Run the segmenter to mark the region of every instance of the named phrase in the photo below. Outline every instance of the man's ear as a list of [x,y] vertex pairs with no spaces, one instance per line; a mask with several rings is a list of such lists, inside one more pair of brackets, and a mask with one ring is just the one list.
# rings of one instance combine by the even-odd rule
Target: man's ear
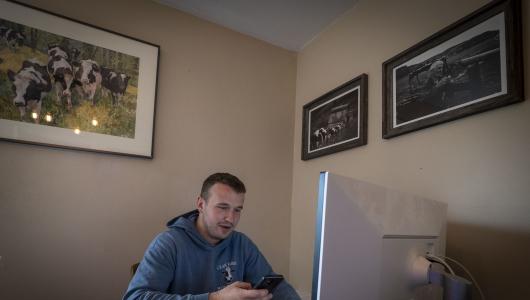
[[206,203],[206,202],[200,195],[197,199],[197,208],[199,212],[202,212],[204,210]]

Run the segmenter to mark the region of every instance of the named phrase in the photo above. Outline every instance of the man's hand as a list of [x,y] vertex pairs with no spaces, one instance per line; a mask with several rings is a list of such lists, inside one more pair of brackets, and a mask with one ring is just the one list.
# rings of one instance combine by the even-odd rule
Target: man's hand
[[257,290],[255,289],[251,289],[250,283],[242,282],[235,282],[218,291],[213,293],[210,293],[208,299],[211,300],[260,300],[268,300],[272,298],[272,294],[269,294],[266,289],[261,289]]

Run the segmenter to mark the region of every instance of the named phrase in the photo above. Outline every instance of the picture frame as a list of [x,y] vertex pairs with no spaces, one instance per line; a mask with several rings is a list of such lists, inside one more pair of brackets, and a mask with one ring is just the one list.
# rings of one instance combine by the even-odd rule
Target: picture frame
[[308,103],[303,106],[302,145],[301,159],[306,160],[357,147],[367,144],[367,135],[368,75],[362,73],[361,75],[345,83]]
[[160,46],[148,42],[15,1],[0,1],[0,139],[4,141],[131,156],[152,159]]
[[522,45],[521,6],[520,0],[499,0],[490,3],[388,60],[383,63],[383,116],[382,136],[386,139],[503,106],[519,102],[524,100]]

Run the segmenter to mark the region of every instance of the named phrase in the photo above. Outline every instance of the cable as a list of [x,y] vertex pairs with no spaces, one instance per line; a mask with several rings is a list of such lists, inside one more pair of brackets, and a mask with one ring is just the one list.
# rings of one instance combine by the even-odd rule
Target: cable
[[426,258],[433,260],[440,263],[448,269],[451,274],[456,276],[454,272],[450,266],[441,258],[437,256],[430,254],[426,254]]
[[469,271],[460,263],[454,259],[445,256],[441,256],[441,257],[450,261],[454,263],[463,269],[469,276],[477,288],[481,296],[481,300],[485,300],[484,294],[483,293],[478,283]]

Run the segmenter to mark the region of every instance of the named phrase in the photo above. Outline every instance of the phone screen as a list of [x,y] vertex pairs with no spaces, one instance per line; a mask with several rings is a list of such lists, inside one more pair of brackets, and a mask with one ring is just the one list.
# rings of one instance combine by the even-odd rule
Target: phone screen
[[280,282],[284,279],[282,275],[269,275],[262,277],[262,278],[254,287],[254,289],[267,289],[271,294]]

